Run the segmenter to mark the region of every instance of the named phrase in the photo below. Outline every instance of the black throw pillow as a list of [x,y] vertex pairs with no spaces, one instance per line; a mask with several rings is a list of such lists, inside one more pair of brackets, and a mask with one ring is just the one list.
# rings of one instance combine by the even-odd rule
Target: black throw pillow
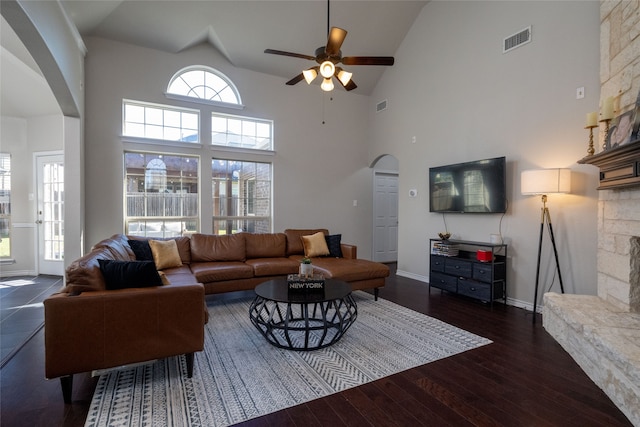
[[148,240],[127,240],[136,257],[136,260],[141,261],[153,261],[153,256]]
[[343,255],[341,249],[341,233],[336,235],[325,235],[325,239],[329,250],[329,257],[343,258]]
[[153,261],[121,261],[98,259],[100,269],[104,277],[107,290],[112,290],[130,288],[139,288],[155,286],[162,286],[162,281]]

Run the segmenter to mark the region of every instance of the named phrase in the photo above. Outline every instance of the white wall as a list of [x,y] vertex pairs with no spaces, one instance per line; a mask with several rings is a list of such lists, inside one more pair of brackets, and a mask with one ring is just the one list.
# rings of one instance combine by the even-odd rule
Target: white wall
[[[533,299],[541,204],[539,198],[521,196],[520,191],[520,172],[528,168],[571,167],[574,182],[571,195],[549,197],[549,205],[560,256],[562,274],[568,293],[596,294],[596,267],[597,171],[594,167],[577,165],[576,161],[586,155],[588,136],[583,128],[586,113],[599,109],[599,3],[594,1],[569,2],[519,2],[458,1],[454,2],[431,2],[425,6],[396,54],[396,64],[386,71],[370,100],[370,159],[387,152],[400,160],[399,273],[428,280],[428,239],[444,229],[443,216],[428,213],[428,167],[506,155],[509,207],[506,216],[481,214],[449,214],[445,217],[448,230],[461,239],[488,241],[490,233],[502,232],[509,245],[508,294],[514,304],[531,305]],[[532,24],[532,42],[506,54],[501,53],[503,39],[525,28]],[[551,284],[553,265],[549,239],[545,235],[541,287]],[[375,114],[375,103],[388,98],[388,110]],[[576,101],[577,87],[585,87],[586,97]],[[418,197],[410,200],[407,194],[410,188],[418,188]]]
[[[338,90],[326,96],[317,85],[307,86],[304,82],[292,87],[284,85],[286,80],[234,67],[209,45],[200,45],[179,54],[172,54],[96,38],[87,38],[88,51],[85,65],[86,79],[85,164],[87,247],[106,237],[123,231],[123,152],[125,148],[159,151],[162,147],[123,144],[121,138],[122,98],[173,105],[193,107],[195,105],[167,99],[163,94],[172,75],[187,66],[197,64],[215,67],[234,81],[246,107],[243,111],[215,109],[222,112],[274,120],[276,154],[262,159],[254,155],[248,159],[272,161],[274,166],[274,231],[282,231],[286,228],[327,227],[332,233],[341,233],[344,241],[358,245],[360,257],[369,258],[371,251],[371,171],[368,167],[367,112],[368,98]],[[201,194],[211,194],[211,183],[206,174],[208,161],[213,154],[228,159],[228,153],[215,153],[205,145],[201,150],[170,146],[169,152],[201,155]],[[203,206],[201,232],[211,232],[211,207]],[[203,106],[203,118],[212,110]],[[353,206],[353,199],[358,200],[358,207]]]

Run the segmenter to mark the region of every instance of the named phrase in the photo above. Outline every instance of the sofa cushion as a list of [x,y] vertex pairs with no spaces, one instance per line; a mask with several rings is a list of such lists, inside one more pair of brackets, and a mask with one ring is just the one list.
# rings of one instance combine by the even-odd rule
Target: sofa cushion
[[325,236],[326,243],[329,251],[328,257],[342,258],[343,256],[341,248],[341,234],[334,235],[329,235]]
[[332,278],[350,282],[361,280],[365,280],[388,277],[390,273],[389,267],[385,264],[361,259],[333,258],[328,257],[324,258],[314,258],[313,262],[314,272],[321,273],[327,278]]
[[185,236],[181,236],[166,238],[151,238],[140,236],[128,236],[129,241],[130,240],[142,241],[155,240],[159,241],[174,240],[177,246],[180,257],[183,263],[190,263],[191,261],[190,238]]
[[101,272],[104,277],[107,290],[112,290],[130,288],[138,288],[163,285],[161,279],[158,273],[155,265],[153,261],[123,261],[99,259],[99,263]]
[[304,253],[305,257],[313,257],[324,256],[329,255],[329,250],[324,236],[326,236],[321,232],[319,232],[314,234],[306,236],[301,237],[303,243]]
[[286,257],[286,235],[282,233],[243,233],[245,239],[246,259],[259,258]]
[[155,264],[157,270],[162,270],[168,268],[173,268],[182,266],[182,262],[179,253],[175,240],[167,240],[163,241],[153,240],[149,240],[149,243]]
[[252,278],[253,276],[253,267],[242,262],[200,262],[189,265],[198,283],[206,283],[218,281]]
[[104,278],[100,270],[98,259],[115,259],[113,252],[106,247],[94,248],[90,253],[89,253],[74,261],[66,268],[65,272],[66,278],[64,292],[71,294],[77,294],[88,291],[106,290]]
[[253,268],[253,274],[257,277],[286,275],[298,273],[299,269],[299,262],[290,258],[280,257],[275,258],[260,258],[248,259],[245,263]]
[[128,240],[129,245],[133,251],[135,255],[136,260],[141,261],[153,261],[153,255],[149,244],[147,240]]
[[242,262],[246,259],[245,242],[244,232],[239,234],[223,235],[217,235],[195,234],[191,237],[191,256],[193,262],[235,261]]
[[327,229],[286,229],[284,232],[287,238],[287,256],[295,255],[304,254],[304,249],[301,238],[302,236],[311,235],[321,231],[325,235],[329,234]]

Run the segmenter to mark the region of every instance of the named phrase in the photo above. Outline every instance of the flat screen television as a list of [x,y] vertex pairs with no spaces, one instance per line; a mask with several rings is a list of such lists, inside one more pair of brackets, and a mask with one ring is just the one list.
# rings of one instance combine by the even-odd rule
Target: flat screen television
[[452,213],[505,213],[507,208],[506,191],[506,157],[500,157],[429,168],[429,212]]

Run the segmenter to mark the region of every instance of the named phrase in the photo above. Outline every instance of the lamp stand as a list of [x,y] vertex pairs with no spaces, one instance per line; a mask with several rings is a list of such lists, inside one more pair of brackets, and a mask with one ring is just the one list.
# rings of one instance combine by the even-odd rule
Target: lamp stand
[[540,268],[543,237],[544,229],[544,225],[547,224],[555,257],[556,266],[561,290],[564,294],[564,287],[560,269],[558,253],[557,251],[553,229],[548,208],[546,204],[547,200],[547,196],[542,194],[542,200],[543,206],[541,209],[541,218],[539,242],[538,250],[536,279],[533,312],[533,324],[536,324],[536,319],[537,301],[539,285]]

